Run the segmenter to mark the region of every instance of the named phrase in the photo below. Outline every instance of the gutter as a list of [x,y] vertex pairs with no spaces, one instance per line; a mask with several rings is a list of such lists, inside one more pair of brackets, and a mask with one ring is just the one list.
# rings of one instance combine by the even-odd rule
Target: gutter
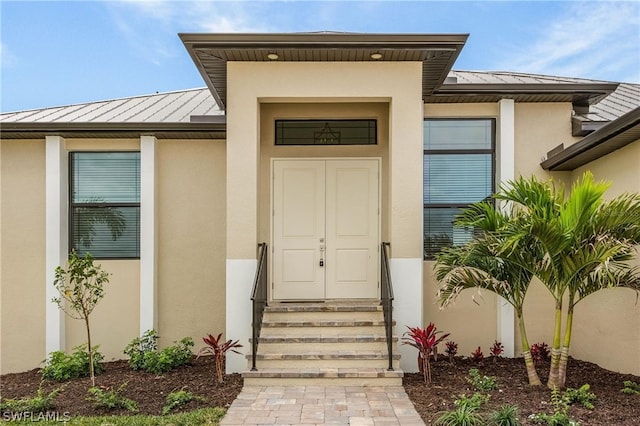
[[44,135],[54,135],[66,137],[76,137],[90,135],[94,137],[112,137],[116,135],[123,137],[135,137],[143,135],[162,135],[163,139],[168,136],[194,138],[194,136],[221,139],[226,139],[226,117],[222,116],[214,122],[166,123],[159,123],[101,122],[0,122],[0,138],[9,139],[15,139],[31,137],[40,137]]

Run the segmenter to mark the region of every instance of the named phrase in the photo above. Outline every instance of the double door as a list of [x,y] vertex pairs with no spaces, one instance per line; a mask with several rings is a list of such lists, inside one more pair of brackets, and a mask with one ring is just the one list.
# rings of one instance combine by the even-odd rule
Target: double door
[[315,300],[361,298],[379,298],[378,282],[379,268],[379,204],[380,194],[379,173],[380,163],[378,159],[317,159],[297,160],[273,160],[272,272],[273,288],[272,298],[276,300]]

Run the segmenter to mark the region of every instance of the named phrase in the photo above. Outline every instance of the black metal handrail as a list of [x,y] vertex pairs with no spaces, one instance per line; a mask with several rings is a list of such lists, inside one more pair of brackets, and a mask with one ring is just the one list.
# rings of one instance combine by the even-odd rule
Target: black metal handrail
[[268,286],[268,243],[258,243],[258,264],[253,287],[251,297],[253,311],[252,316],[252,371],[256,371],[256,361],[258,342],[262,325],[262,321],[265,307],[268,306],[268,296],[267,292]]
[[381,304],[383,308],[388,354],[388,370],[393,371],[393,319],[392,315],[394,295],[389,265],[388,247],[390,246],[390,242],[381,242]]

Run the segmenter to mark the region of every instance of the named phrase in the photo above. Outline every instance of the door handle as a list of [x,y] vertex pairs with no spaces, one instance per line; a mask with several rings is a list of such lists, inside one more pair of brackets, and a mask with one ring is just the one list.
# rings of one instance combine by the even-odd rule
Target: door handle
[[324,237],[319,239],[320,245],[319,247],[320,253],[319,267],[324,267],[324,261],[323,256],[324,258],[325,243],[324,245],[325,241]]
[[322,267],[324,266],[324,261],[321,257],[319,261],[319,266]]

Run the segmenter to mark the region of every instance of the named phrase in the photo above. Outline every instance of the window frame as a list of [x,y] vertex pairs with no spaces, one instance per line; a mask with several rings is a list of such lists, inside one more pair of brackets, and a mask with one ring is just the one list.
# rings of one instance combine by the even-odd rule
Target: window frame
[[[69,253],[75,250],[74,243],[74,208],[79,207],[99,208],[102,207],[137,207],[140,216],[141,202],[120,202],[80,203],[74,202],[73,190],[74,188],[74,157],[76,154],[97,153],[111,154],[136,153],[140,154],[140,150],[75,150],[68,152],[68,237]],[[138,223],[137,248],[137,256],[96,256],[88,249],[94,259],[109,260],[140,260],[141,243],[140,228],[141,218],[138,216]],[[141,179],[141,171],[139,165],[138,172],[139,179]]]
[[[288,119],[280,118],[274,120],[274,146],[278,147],[297,146],[368,146],[375,146],[379,145],[378,128],[378,118],[304,118]],[[287,144],[278,143],[279,137],[279,124],[284,122],[317,122],[319,125],[319,129],[323,129],[323,123],[348,122],[362,122],[373,123],[373,143],[352,143],[346,144],[340,143],[318,144],[314,143],[310,144],[303,143]]]
[[[423,164],[426,156],[443,155],[485,155],[489,154],[491,159],[491,195],[495,194],[496,188],[496,137],[497,131],[496,127],[497,119],[493,117],[425,117],[422,123],[440,121],[448,121],[452,122],[459,121],[480,121],[489,122],[491,126],[491,130],[490,134],[491,140],[491,148],[473,149],[468,148],[462,149],[425,149],[425,139],[423,135]],[[426,209],[462,209],[467,207],[474,203],[464,203],[460,202],[448,203],[425,203],[425,196],[423,188],[423,224]],[[425,244],[426,230],[423,230],[423,260],[433,261],[436,255],[428,256],[425,250]],[[423,186],[424,184],[424,167],[423,165]],[[493,197],[491,197],[491,202],[495,204]]]

